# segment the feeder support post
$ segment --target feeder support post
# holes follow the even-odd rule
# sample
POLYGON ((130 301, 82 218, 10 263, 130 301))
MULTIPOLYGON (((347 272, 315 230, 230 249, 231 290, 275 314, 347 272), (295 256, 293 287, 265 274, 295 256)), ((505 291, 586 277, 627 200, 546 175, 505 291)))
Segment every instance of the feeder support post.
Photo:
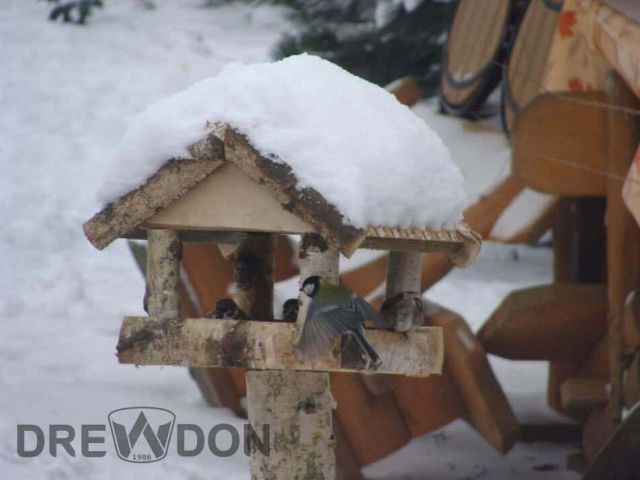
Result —
POLYGON ((145 296, 147 310, 150 316, 162 320, 179 320, 179 291, 181 244, 176 231, 161 229, 149 229, 148 236, 147 270, 146 274, 147 288, 145 296))
MULTIPOLYGON (((308 478, 330 480, 335 479, 334 439, 332 429, 332 415, 335 402, 330 391, 329 374, 324 372, 304 372, 289 370, 271 371, 247 371, 247 395, 250 424, 259 435, 264 432, 263 426, 268 425, 270 441, 269 455, 262 454, 254 445, 251 449, 251 475, 254 480, 268 480, 277 478, 304 479, 308 478)), ((304 236, 300 252, 301 262, 301 279, 314 273, 336 284, 338 277, 338 252, 330 248, 318 236, 304 236)), ((262 290, 270 282, 263 268, 263 273, 252 278, 253 287, 258 295, 246 295, 253 290, 249 285, 238 285, 238 299, 241 309, 252 313, 252 318, 272 318, 271 312, 257 311, 253 306, 261 302, 266 310, 267 304, 261 296, 273 295, 262 290)), ((251 266, 243 264, 254 255, 259 246, 249 240, 241 241, 236 254, 237 280, 243 268, 251 266)), ((265 257, 250 263, 255 266, 268 263, 265 257)))

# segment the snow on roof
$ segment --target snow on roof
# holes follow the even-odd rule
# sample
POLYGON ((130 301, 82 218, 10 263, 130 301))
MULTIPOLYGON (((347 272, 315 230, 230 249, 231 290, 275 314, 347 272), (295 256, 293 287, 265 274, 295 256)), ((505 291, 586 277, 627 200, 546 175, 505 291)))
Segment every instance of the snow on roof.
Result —
POLYGON ((435 132, 385 90, 349 73, 338 66, 314 56, 303 54, 270 63, 228 65, 215 77, 209 78, 152 105, 136 118, 118 147, 98 196, 100 201, 108 203, 136 188, 149 178, 170 158, 191 158, 185 147, 204 138, 213 123, 226 123, 249 138, 254 147, 264 155, 274 154, 293 169, 300 187, 313 187, 343 214, 347 223, 359 228, 369 225, 381 225, 426 228, 454 227, 461 219, 464 202, 463 179, 458 167, 451 161, 448 150, 435 132))

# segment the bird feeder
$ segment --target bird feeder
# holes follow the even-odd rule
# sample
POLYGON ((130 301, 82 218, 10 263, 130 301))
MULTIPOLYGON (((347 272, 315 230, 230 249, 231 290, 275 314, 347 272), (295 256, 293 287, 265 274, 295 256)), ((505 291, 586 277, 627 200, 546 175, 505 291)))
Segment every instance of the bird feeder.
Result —
POLYGON ((267 457, 254 448, 251 460, 252 478, 334 478, 335 460, 333 450, 332 412, 336 405, 330 391, 329 372, 379 373, 423 377, 441 372, 443 357, 443 338, 441 326, 412 328, 392 322, 398 331, 367 328, 365 335, 382 360, 376 371, 367 370, 365 359, 339 342, 321 358, 306 361, 296 357, 295 346, 302 323, 273 320, 273 277, 275 237, 280 234, 297 234, 303 236, 299 253, 301 278, 317 275, 334 284, 338 282, 340 252, 348 257, 358 248, 390 251, 386 296, 420 291, 421 255, 439 251, 460 267, 472 262, 479 249, 479 237, 463 225, 454 230, 425 230, 387 226, 357 228, 345 222, 341 213, 315 189, 299 187, 291 167, 272 156, 261 155, 243 135, 221 124, 211 134, 188 149, 194 159, 173 159, 166 162, 147 182, 107 206, 84 225, 85 235, 100 250, 118 238, 147 238, 148 247, 145 303, 148 317, 124 317, 117 348, 119 363, 142 365, 170 365, 190 367, 247 368, 247 392, 249 420, 256 430, 269 423, 272 438, 280 438, 267 457), (204 242, 218 244, 225 255, 235 256, 235 301, 250 319, 179 318, 180 251, 182 242, 204 242))

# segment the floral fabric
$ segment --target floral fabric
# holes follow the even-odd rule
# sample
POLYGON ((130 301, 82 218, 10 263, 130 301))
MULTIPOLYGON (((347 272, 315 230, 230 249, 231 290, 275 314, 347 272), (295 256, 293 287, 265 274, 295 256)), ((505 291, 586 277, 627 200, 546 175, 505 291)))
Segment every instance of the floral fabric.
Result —
MULTIPOLYGON (((563 6, 545 70, 543 85, 545 91, 570 91, 579 92, 603 89, 605 75, 608 69, 614 68, 627 83, 639 98, 640 96, 640 23, 599 0, 564 0, 563 6)), ((623 199, 636 220, 640 225, 640 146, 637 151, 623 188, 623 199)))
POLYGON ((580 91, 599 90, 603 89, 604 75, 608 69, 615 68, 639 97, 640 95, 640 24, 600 1, 592 0, 565 0, 558 22, 557 30, 551 48, 544 78, 544 86, 546 90, 557 91, 580 91))

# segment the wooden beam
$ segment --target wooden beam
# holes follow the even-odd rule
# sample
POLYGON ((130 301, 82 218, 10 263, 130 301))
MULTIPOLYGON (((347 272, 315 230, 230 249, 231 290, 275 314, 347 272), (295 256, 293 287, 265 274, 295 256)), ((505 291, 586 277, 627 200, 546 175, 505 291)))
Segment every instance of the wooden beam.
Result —
MULTIPOLYGON (((553 233, 554 253, 554 283, 605 283, 605 203, 604 198, 592 197, 570 198, 564 197, 563 206, 557 218, 553 233)), ((606 337, 601 340, 592 353, 580 355, 567 360, 552 360, 549 365, 547 393, 547 403, 554 410, 562 414, 572 416, 570 412, 563 409, 560 397, 560 387, 567 378, 586 376, 599 376, 605 378, 608 374, 605 349, 601 346, 606 343, 606 337)))
MULTIPOLYGON (((342 371, 361 372, 363 368, 344 367, 337 348, 331 355, 313 362, 302 362, 296 358, 294 341, 297 327, 292 323, 272 321, 215 320, 206 318, 186 319, 171 339, 165 335, 166 327, 155 319, 146 317, 125 317, 121 328, 118 355, 120 363, 144 365, 167 365, 201 367, 235 367, 266 370, 291 369, 305 371, 342 371)), ((443 337, 441 328, 422 327, 408 334, 401 334, 384 330, 370 329, 366 331, 367 339, 382 358, 382 364, 375 372, 423 377, 428 375, 441 373, 443 358, 443 337)))
POLYGON ((488 352, 505 358, 520 360, 570 360, 584 355, 596 346, 606 333, 607 303, 607 294, 606 285, 577 284, 566 283, 540 286, 512 292, 488 319, 478 333, 478 338, 488 352))
POLYGON ((538 96, 519 112, 512 135, 512 167, 514 174, 520 177, 530 187, 540 191, 563 196, 604 196, 606 189, 605 185, 606 157, 606 118, 605 109, 599 107, 607 98, 600 92, 587 92, 589 93, 543 94, 538 96))
MULTIPOLYGON (((608 109, 607 114, 607 170, 612 176, 607 179, 607 280, 609 291, 609 357, 611 396, 607 411, 613 421, 619 422, 623 405, 623 376, 622 357, 624 348, 622 325, 623 311, 626 298, 635 285, 638 272, 638 226, 623 201, 621 179, 626 175, 640 138, 640 123, 636 115, 620 110, 608 109)), ((618 74, 612 71, 607 75, 606 88, 608 99, 612 104, 634 109, 639 109, 640 102, 618 74)))
POLYGON ((83 225, 84 232, 91 243, 100 250, 106 247, 114 240, 126 234, 141 224, 161 209, 170 204, 212 173, 224 163, 224 153, 222 141, 214 134, 210 134, 204 139, 188 148, 194 160, 174 159, 168 160, 145 184, 127 194, 108 205, 83 225))
POLYGON ((361 467, 353 447, 350 443, 346 434, 338 419, 335 410, 333 416, 333 429, 335 440, 336 474, 336 480, 363 480, 364 478, 361 471, 361 467))
MULTIPOLYGON (((485 439, 493 447, 500 452, 504 453, 511 449, 517 439, 518 423, 506 397, 490 366, 484 349, 463 318, 456 313, 432 304, 428 309, 432 314, 425 319, 426 324, 442 327, 444 331, 446 363, 456 385, 467 413, 466 417, 469 422, 485 439)), ((426 416, 430 412, 425 411, 426 416)))
POLYGON ((594 377, 575 377, 567 379, 563 382, 560 388, 560 398, 563 409, 576 418, 582 418, 586 419, 591 412, 606 405, 608 398, 605 379, 594 377))

